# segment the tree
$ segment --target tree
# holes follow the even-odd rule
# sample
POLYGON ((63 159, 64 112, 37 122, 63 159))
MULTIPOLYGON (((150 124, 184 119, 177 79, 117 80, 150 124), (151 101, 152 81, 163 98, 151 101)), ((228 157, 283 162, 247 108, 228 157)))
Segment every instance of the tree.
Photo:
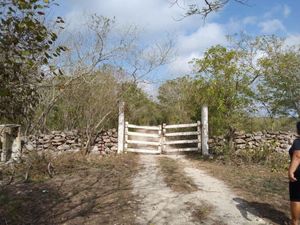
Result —
MULTIPOLYGON (((166 121, 180 122, 192 120, 194 121, 200 117, 200 109, 203 104, 208 104, 210 113, 210 134, 217 135, 227 133, 228 142, 231 142, 235 130, 240 129, 246 129, 251 130, 252 120, 256 116, 260 117, 262 112, 267 109, 271 118, 269 126, 273 127, 273 123, 278 116, 299 117, 300 101, 300 94, 298 86, 300 82, 299 67, 300 69, 300 55, 299 46, 287 47, 283 39, 273 36, 265 36, 253 37, 241 34, 237 36, 230 37, 230 47, 216 46, 209 48, 201 59, 196 59, 191 63, 194 63, 195 72, 193 77, 185 77, 165 82, 160 88, 158 97, 164 113, 164 117, 166 121)), ((266 122, 263 127, 266 129, 266 122)))
POLYGON ((295 46, 288 48, 282 44, 284 43, 279 41, 279 46, 277 45, 269 46, 267 53, 264 57, 260 59, 260 64, 263 76, 262 82, 258 85, 258 89, 260 92, 260 100, 267 106, 269 111, 271 115, 276 116, 286 115, 298 118, 300 117, 300 91, 299 87, 300 81, 300 50, 299 46, 295 46))
POLYGON ((220 45, 209 48, 205 53, 203 59, 194 59, 194 64, 196 71, 196 89, 198 89, 198 98, 199 104, 207 104, 210 110, 210 123, 213 128, 218 128, 215 132, 226 131, 229 144, 231 145, 235 130, 248 114, 249 108, 253 102, 254 93, 252 92, 250 84, 252 79, 251 78, 248 71, 243 67, 243 63, 245 55, 244 51, 238 51, 234 49, 228 49, 220 45))
MULTIPOLYGON (((45 76, 41 71, 43 65, 47 65, 50 58, 60 55, 64 48, 60 47, 55 49, 52 47, 58 36, 45 25, 45 12, 51 3, 45 0, 44 1, 34 0, 29 1, 21 0, 5 0, 0 2, 0 16, 0 77, 1 81, 0 86, 0 115, 2 122, 15 123, 30 123, 34 110, 39 100, 38 87, 45 76)), ((59 16, 55 22, 59 24, 64 22, 59 16)))
POLYGON ((193 86, 194 80, 190 77, 187 76, 167 81, 159 87, 159 93, 158 98, 163 114, 164 122, 171 123, 183 123, 190 122, 195 116, 195 107, 196 107, 193 103, 193 92, 194 94, 193 86))
MULTIPOLYGON (((230 0, 200 0, 195 0, 190 3, 190 1, 176 0, 172 0, 171 3, 173 5, 177 5, 182 8, 182 5, 186 6, 187 4, 188 9, 186 10, 185 17, 195 15, 200 15, 204 17, 202 18, 206 18, 210 13, 219 11, 220 10, 226 6, 230 1, 230 0)), ((231 0, 232 1, 242 4, 246 4, 249 0, 231 0)))
MULTIPOLYGON (((84 150, 88 153, 97 135, 103 127, 108 125, 109 119, 116 118, 117 103, 126 95, 131 86, 122 85, 123 82, 135 83, 155 69, 166 62, 170 53, 171 45, 167 43, 166 45, 157 45, 153 48, 138 45, 137 41, 136 30, 131 27, 125 30, 121 31, 114 25, 116 21, 97 15, 91 15, 85 28, 70 35, 65 45, 68 46, 68 50, 62 57, 58 58, 58 63, 63 71, 63 75, 57 76, 49 76, 43 83, 43 89, 40 90, 42 94, 39 110, 36 116, 34 130, 44 130, 48 128, 57 127, 67 129, 77 128, 82 131, 83 137, 88 140, 84 150), (61 121, 58 123, 52 122, 54 121, 61 121), (51 124, 55 126, 48 126, 51 124)), ((140 95, 139 101, 144 101, 150 104, 145 96, 140 95)))
POLYGON ((150 98, 136 83, 132 82, 126 82, 122 84, 122 98, 126 105, 125 113, 127 122, 128 120, 131 123, 143 125, 156 125, 162 123, 162 117, 159 105, 150 98))
MULTIPOLYGON (((89 16, 85 29, 72 33, 64 44, 68 47, 68 52, 58 59, 64 73, 71 79, 63 79, 58 83, 57 79, 48 79, 44 87, 53 89, 51 94, 44 97, 39 113, 36 124, 33 128, 38 127, 43 127, 49 113, 70 85, 78 79, 83 79, 86 75, 101 71, 107 67, 112 68, 112 72, 119 77, 119 82, 131 80, 137 83, 142 78, 147 75, 160 66, 166 63, 171 53, 172 45, 172 41, 168 40, 163 43, 158 43, 154 46, 139 46, 137 36, 137 30, 134 26, 121 31, 115 26, 115 21, 95 14, 89 16)), ((43 89, 43 93, 47 93, 43 89)))

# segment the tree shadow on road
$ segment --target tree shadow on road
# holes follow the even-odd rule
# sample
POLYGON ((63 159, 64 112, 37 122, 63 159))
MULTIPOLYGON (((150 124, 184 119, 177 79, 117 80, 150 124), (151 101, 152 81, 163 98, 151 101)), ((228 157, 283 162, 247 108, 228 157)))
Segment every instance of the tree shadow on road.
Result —
POLYGON ((258 202, 251 202, 241 198, 233 198, 233 200, 239 204, 235 205, 240 212, 242 216, 248 220, 250 220, 248 215, 249 213, 261 218, 266 219, 277 225, 285 225, 289 224, 289 217, 283 212, 273 207, 271 204, 258 202))
POLYGON ((109 225, 116 224, 131 225, 135 223, 134 219, 137 204, 131 191, 132 187, 131 181, 138 169, 136 165, 137 157, 124 156, 122 157, 115 157, 97 162, 94 167, 86 165, 82 168, 76 167, 72 168, 73 172, 69 173, 59 174, 53 178, 45 181, 24 183, 16 183, 6 186, 0 193, 0 225, 55 225, 64 224, 81 225, 86 224, 109 225))

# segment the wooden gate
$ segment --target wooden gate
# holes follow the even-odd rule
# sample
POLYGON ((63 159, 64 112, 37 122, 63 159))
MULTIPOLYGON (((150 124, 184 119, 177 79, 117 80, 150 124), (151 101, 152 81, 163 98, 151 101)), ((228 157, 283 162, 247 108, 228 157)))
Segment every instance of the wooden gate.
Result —
POLYGON ((169 125, 165 124, 157 126, 141 126, 130 124, 127 121, 125 124, 125 141, 124 150, 128 152, 147 153, 154 154, 158 154, 174 152, 201 151, 201 125, 200 121, 196 122, 198 123, 169 125))

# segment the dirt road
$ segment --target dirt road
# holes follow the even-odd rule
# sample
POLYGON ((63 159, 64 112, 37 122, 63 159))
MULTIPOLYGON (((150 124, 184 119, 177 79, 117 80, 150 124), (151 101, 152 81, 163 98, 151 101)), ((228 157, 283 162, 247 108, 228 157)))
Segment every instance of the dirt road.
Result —
POLYGON ((271 224, 261 218, 258 212, 241 202, 239 197, 237 196, 221 181, 208 175, 204 171, 194 168, 190 162, 182 156, 173 156, 183 165, 186 175, 192 178, 197 186, 198 190, 188 194, 180 193, 171 190, 164 182, 163 178, 158 166, 157 159, 163 156, 141 155, 140 162, 142 168, 133 181, 134 193, 139 199, 139 211, 136 216, 138 224, 144 224, 163 225, 167 224, 174 225, 191 225, 195 224, 220 225, 262 225, 271 224), (212 206, 209 212, 200 214, 203 217, 197 219, 192 213, 194 208, 201 208, 205 210, 205 206, 212 206))

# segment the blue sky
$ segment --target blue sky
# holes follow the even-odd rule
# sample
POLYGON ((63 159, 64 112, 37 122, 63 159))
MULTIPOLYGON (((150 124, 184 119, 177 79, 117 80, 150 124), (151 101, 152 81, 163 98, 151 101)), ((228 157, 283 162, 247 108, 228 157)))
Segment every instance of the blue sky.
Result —
MULTIPOLYGON (((184 9, 174 6, 170 8, 170 0, 63 0, 57 2, 61 5, 55 9, 55 14, 62 16, 65 20, 69 28, 78 29, 83 25, 84 18, 87 13, 96 13, 108 17, 115 17, 117 23, 122 26, 135 25, 141 30, 141 43, 145 43, 149 46, 158 42, 168 36, 172 38, 175 44, 176 54, 172 55, 172 62, 149 75, 145 79, 149 81, 145 83, 144 88, 150 93, 154 95, 158 85, 166 79, 171 79, 191 72, 191 66, 187 63, 194 58, 201 57, 204 51, 213 45, 220 44, 226 45, 227 41, 225 36, 243 31, 254 36, 266 34, 273 34, 287 38, 286 42, 289 44, 300 44, 300 15, 299 11, 300 7, 300 0, 249 0, 247 6, 231 1, 222 11, 212 14, 204 21, 201 16, 192 16, 182 20, 176 20, 184 14, 184 9)), ((195 2, 195 0, 181 0, 187 4, 195 2)), ((205 0, 197 0, 200 6, 205 0)), ((183 8, 187 6, 182 3, 183 8)))

